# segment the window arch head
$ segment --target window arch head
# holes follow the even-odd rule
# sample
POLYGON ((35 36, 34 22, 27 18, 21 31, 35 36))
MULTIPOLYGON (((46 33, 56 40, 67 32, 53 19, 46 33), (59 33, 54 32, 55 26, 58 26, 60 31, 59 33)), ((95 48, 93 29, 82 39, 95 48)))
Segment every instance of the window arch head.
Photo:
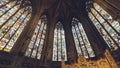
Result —
POLYGON ((46 34, 47 24, 47 19, 46 15, 45 15, 41 16, 41 17, 36 27, 33 35, 30 42, 25 55, 32 58, 40 59, 41 57, 41 55, 44 44, 46 34))
POLYGON ((62 61, 67 61, 67 57, 66 48, 65 33, 64 32, 63 25, 60 23, 62 22, 58 22, 55 27, 54 31, 54 35, 53 48, 53 55, 52 60, 55 61, 61 61, 64 60, 62 61))
POLYGON ((5 52, 10 52, 10 51, 21 34, 28 21, 30 20, 32 13, 30 10, 32 10, 31 6, 29 5, 23 6, 21 5, 26 4, 31 1, 24 2, 24 0, 22 3, 22 0, 16 1, 17 0, 13 1, 6 2, 9 0, 1 0, 0 2, 3 2, 0 7, 0 50, 7 51, 5 52))
POLYGON ((82 25, 79 21, 78 19, 74 18, 72 20, 72 31, 73 35, 76 48, 78 56, 81 55, 85 57, 86 58, 96 57, 95 56, 94 52, 90 44, 86 34, 82 25))
POLYGON ((120 26, 119 22, 114 20, 110 14, 106 12, 103 8, 96 3, 93 3, 94 7, 95 8, 90 8, 91 10, 92 11, 87 14, 89 14, 89 18, 90 18, 94 25, 97 29, 103 38, 106 42, 108 47, 112 50, 117 50, 120 46, 120 41, 119 37, 120 33, 120 26))

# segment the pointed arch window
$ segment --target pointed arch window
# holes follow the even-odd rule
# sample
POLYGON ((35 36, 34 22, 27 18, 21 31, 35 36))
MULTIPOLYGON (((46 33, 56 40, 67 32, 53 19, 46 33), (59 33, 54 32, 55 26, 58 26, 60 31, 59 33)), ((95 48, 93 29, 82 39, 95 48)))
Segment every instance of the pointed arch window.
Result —
POLYGON ((67 61, 67 57, 66 48, 65 33, 64 34, 63 24, 62 26, 61 22, 58 22, 56 25, 56 26, 54 30, 54 36, 53 49, 53 56, 52 60, 55 61, 67 61))
POLYGON ((10 0, 1 0, 1 2, 3 2, 0 7, 0 50, 7 51, 5 52, 10 52, 10 51, 17 40, 22 32, 27 23, 30 19, 32 14, 32 8, 29 4, 29 6, 26 5, 25 7, 23 4, 26 4, 30 1, 23 2, 25 1, 20 0, 16 1, 12 1, 8 2, 10 0))
POLYGON ((46 15, 43 15, 39 21, 36 27, 33 35, 30 42, 27 50, 25 55, 32 58, 40 59, 41 57, 42 47, 43 49, 44 43, 46 32, 47 24, 47 20, 46 15))
POLYGON ((120 46, 120 23, 119 22, 114 20, 111 16, 110 14, 109 14, 96 3, 93 3, 94 7, 89 9, 91 9, 91 11, 89 13, 89 17, 93 22, 93 23, 104 39, 108 45, 108 47, 112 50, 117 50, 120 46))
POLYGON ((96 57, 95 56, 94 52, 90 44, 86 34, 83 28, 81 23, 79 22, 80 21, 75 18, 73 18, 72 21, 72 30, 75 43, 76 48, 77 50, 78 56, 81 55, 82 55, 86 58, 96 57))

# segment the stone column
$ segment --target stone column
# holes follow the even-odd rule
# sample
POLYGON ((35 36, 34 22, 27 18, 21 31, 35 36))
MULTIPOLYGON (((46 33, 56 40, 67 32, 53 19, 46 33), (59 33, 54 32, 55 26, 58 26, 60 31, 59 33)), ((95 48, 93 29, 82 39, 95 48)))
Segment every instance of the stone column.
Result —
POLYGON ((64 26, 65 34, 66 46, 67 54, 67 58, 68 58, 67 62, 71 64, 72 63, 77 62, 77 58, 78 58, 77 52, 74 41, 72 30, 72 25, 69 23, 73 22, 70 20, 66 20, 64 23, 66 24, 62 26, 64 26))
POLYGON ((44 62, 47 63, 51 64, 50 63, 52 62, 52 58, 53 48, 53 43, 54 35, 54 31, 56 20, 55 18, 50 18, 48 22, 49 24, 47 34, 46 45, 43 53, 45 53, 44 57, 42 58, 44 58, 44 62))

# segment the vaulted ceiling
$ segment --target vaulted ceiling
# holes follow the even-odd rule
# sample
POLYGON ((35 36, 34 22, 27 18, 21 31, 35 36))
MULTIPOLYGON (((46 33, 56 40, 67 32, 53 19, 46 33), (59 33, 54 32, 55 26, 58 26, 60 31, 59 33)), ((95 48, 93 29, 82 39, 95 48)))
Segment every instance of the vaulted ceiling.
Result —
POLYGON ((34 9, 33 9, 36 13, 38 11, 39 12, 43 11, 41 12, 47 12, 51 17, 55 17, 59 19, 59 18, 62 19, 69 19, 71 17, 76 16, 79 12, 81 15, 84 14, 85 10, 85 1, 87 0, 31 0, 32 4, 34 9))

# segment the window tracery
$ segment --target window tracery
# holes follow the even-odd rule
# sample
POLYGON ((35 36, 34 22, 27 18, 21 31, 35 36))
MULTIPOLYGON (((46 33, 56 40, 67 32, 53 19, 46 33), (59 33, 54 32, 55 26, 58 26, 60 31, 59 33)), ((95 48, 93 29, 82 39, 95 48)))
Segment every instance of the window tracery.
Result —
POLYGON ((58 22, 56 25, 55 29, 54 30, 54 36, 53 49, 53 56, 52 60, 55 61, 67 61, 67 57, 66 46, 65 35, 63 27, 64 26, 60 23, 62 22, 58 22))
POLYGON ((77 50, 78 56, 81 55, 82 55, 86 58, 96 57, 95 56, 94 51, 93 50, 88 39, 86 34, 81 23, 79 22, 80 21, 75 18, 73 18, 72 23, 72 30, 75 44, 77 50))

